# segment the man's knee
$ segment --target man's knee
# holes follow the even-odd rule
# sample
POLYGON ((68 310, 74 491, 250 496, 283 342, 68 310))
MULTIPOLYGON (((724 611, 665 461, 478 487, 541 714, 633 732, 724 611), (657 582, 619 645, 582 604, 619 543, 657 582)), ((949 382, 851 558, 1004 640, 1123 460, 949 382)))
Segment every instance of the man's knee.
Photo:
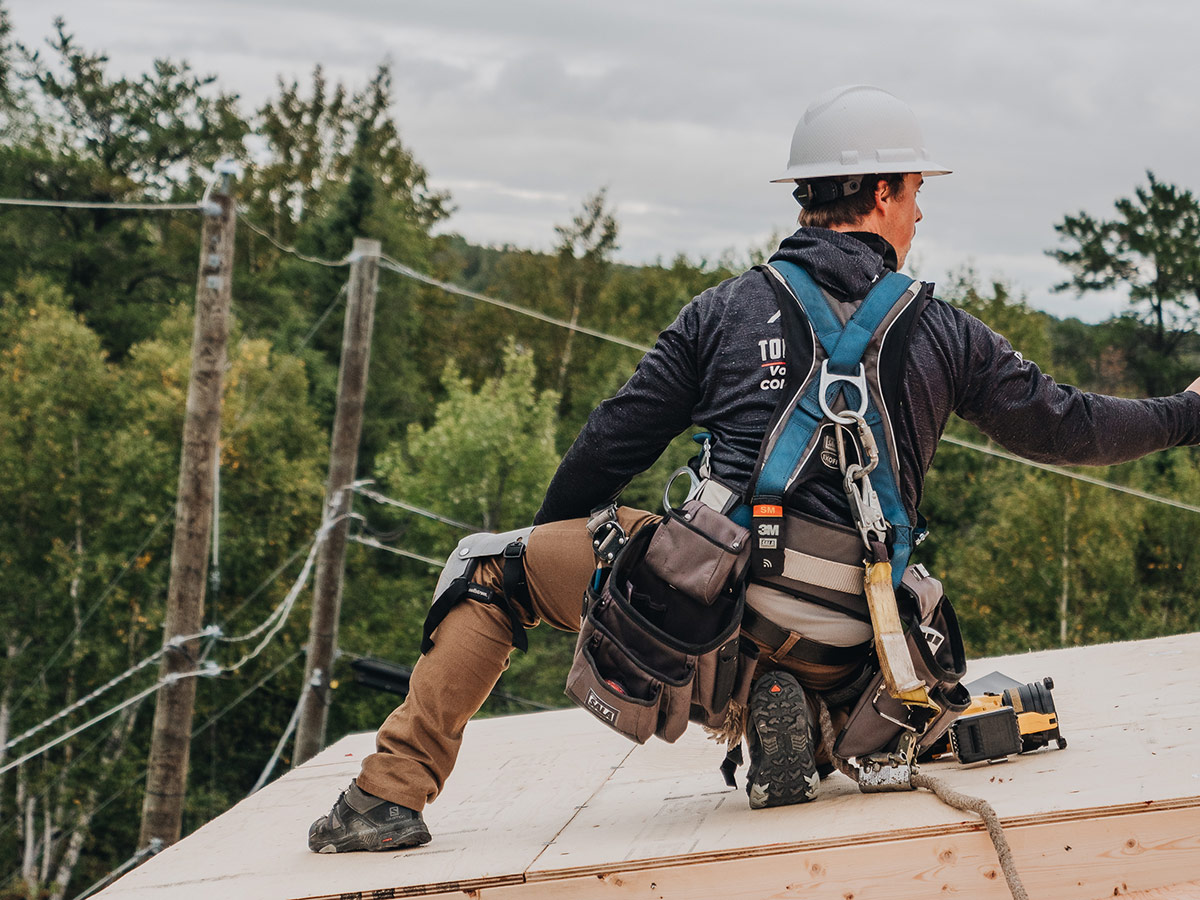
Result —
POLYGON ((449 557, 437 584, 434 601, 424 625, 421 651, 426 654, 433 647, 433 632, 456 605, 463 602, 475 602, 497 606, 504 610, 510 621, 513 646, 524 651, 528 647, 525 629, 529 617, 526 611, 529 605, 524 565, 525 548, 533 527, 501 533, 476 533, 464 538, 449 557))

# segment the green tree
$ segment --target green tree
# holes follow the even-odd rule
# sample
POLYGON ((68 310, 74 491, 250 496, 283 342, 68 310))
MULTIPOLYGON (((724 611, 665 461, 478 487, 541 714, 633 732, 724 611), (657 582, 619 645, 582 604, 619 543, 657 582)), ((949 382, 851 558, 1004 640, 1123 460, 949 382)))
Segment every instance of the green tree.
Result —
MULTIPOLYGON (((433 242, 429 230, 448 214, 448 194, 430 189, 427 173, 402 141, 391 111, 394 102, 392 76, 385 64, 360 91, 328 83, 318 66, 306 95, 296 82, 280 83, 279 94, 259 109, 254 131, 265 140, 266 162, 249 167, 242 186, 249 221, 278 242, 295 246, 305 254, 333 260, 345 259, 356 236, 380 239, 385 253, 421 271, 428 271, 433 242)), ((385 271, 380 281, 362 453, 365 469, 381 447, 402 435, 405 425, 428 413, 427 397, 437 389, 437 375, 455 351, 443 334, 454 303, 447 296, 385 271)), ((246 226, 239 241, 245 249, 237 277, 248 329, 269 335, 281 346, 294 345, 344 286, 345 270, 317 266, 281 252, 246 226)), ((303 353, 317 404, 327 422, 331 420, 341 344, 340 316, 326 322, 303 353)))
MULTIPOLYGON (((22 93, 23 112, 12 117, 0 148, 0 188, 6 195, 48 200, 80 200, 107 203, 200 198, 202 176, 222 156, 239 155, 247 126, 237 114, 235 96, 214 90, 213 78, 198 76, 184 63, 156 60, 150 72, 137 77, 110 77, 106 55, 82 49, 59 18, 44 53, 18 43, 12 73, 22 93)), ((197 222, 187 214, 149 217, 111 209, 9 209, 0 216, 0 240, 7 250, 0 258, 0 290, 12 288, 20 277, 34 272, 53 278, 117 357, 136 341, 149 337, 179 291, 191 292, 195 276, 197 222)))
POLYGON ((1200 204, 1192 192, 1157 180, 1152 172, 1147 172, 1148 185, 1136 188, 1134 197, 1117 199, 1115 219, 1098 219, 1085 212, 1065 217, 1055 228, 1069 248, 1047 251, 1070 270, 1072 279, 1058 286, 1059 290, 1074 289, 1077 293, 1122 288, 1128 291, 1132 316, 1145 327, 1126 349, 1148 394, 1175 393, 1186 382, 1179 355, 1189 344, 1200 316, 1200 204))
MULTIPOLYGON (((441 515, 497 532, 528 525, 559 460, 555 447, 557 394, 534 389, 535 360, 510 341, 504 352, 501 372, 475 387, 450 364, 443 377, 446 398, 437 405, 431 425, 410 424, 406 439, 389 447, 377 460, 376 474, 389 495, 441 515)), ((378 563, 352 575, 347 597, 366 593, 360 586, 379 578, 375 567, 390 569, 397 594, 384 607, 363 608, 343 624, 343 643, 364 652, 410 661, 416 658, 422 624, 436 580, 437 567, 402 560, 392 563, 378 563)), ((508 691, 545 702, 559 703, 574 636, 557 634, 548 628, 538 630, 526 655, 517 654, 504 680, 508 691)), ((377 528, 393 527, 390 536, 397 545, 435 559, 445 559, 463 533, 438 522, 406 514, 384 527, 382 514, 370 513, 377 528)), ((377 727, 378 718, 342 719, 344 729, 377 727)), ((358 709, 377 714, 386 697, 358 709)))
POLYGON ((1049 317, 1031 308, 1023 298, 1014 298, 1008 285, 1001 281, 992 281, 989 292, 980 286, 977 274, 969 267, 952 275, 943 295, 943 299, 971 314, 1005 337, 1024 357, 1044 366, 1051 365, 1051 344, 1047 326, 1049 317))
MULTIPOLYGON (((12 65, 11 58, 12 50, 10 39, 12 28, 8 10, 0 3, 0 111, 5 111, 12 103, 11 89, 8 83, 12 65)), ((0 136, 3 134, 4 128, 0 127, 0 136)), ((0 126, 3 126, 4 121, 0 119, 0 126)))
POLYGON ((1136 556, 1140 519, 1119 496, 1108 491, 1044 473, 1018 470, 1015 463, 995 462, 987 477, 1003 486, 994 493, 985 515, 943 554, 940 571, 958 611, 969 653, 974 656, 1109 641, 1130 635, 1129 626, 1144 614, 1136 556))
MULTIPOLYGON (((0 303, 0 497, 9 511, 0 524, 0 548, 11 601, 0 606, 0 720, 16 735, 87 694, 158 648, 168 573, 170 530, 190 353, 191 316, 182 309, 164 322, 156 338, 133 346, 119 366, 107 360, 98 335, 73 311, 70 299, 45 279, 24 281, 0 303)), ((287 587, 260 582, 309 538, 319 515, 324 452, 298 360, 274 357, 263 340, 237 340, 231 350, 226 385, 222 483, 222 582, 209 593, 209 618, 233 634, 261 621, 287 587)), ((0 785, 0 801, 9 827, 0 826, 0 847, 22 861, 22 876, 30 888, 61 898, 70 884, 93 881, 130 854, 137 833, 136 784, 148 722, 139 703, 77 738, 26 763, 0 785), (118 802, 98 832, 90 823, 107 796, 118 802)), ((232 751, 222 751, 225 786, 198 811, 201 821, 222 810, 248 788, 291 711, 245 718, 232 751)), ((12 752, 20 753, 147 685, 153 669, 12 752)), ((197 721, 245 689, 245 682, 234 675, 202 683, 197 721)), ((273 664, 303 644, 303 623, 296 619, 251 667, 273 664)), ((245 647, 234 645, 213 651, 221 663, 231 662, 245 647)))
MULTIPOLYGON (((581 211, 573 217, 571 224, 555 226, 558 242, 556 250, 558 256, 560 289, 570 311, 569 320, 572 326, 577 325, 584 307, 595 305, 608 279, 612 256, 617 248, 618 225, 615 218, 606 206, 606 190, 602 188, 585 199, 581 211)), ((557 390, 561 397, 565 392, 568 372, 571 362, 575 331, 567 331, 564 339, 557 382, 557 390)))

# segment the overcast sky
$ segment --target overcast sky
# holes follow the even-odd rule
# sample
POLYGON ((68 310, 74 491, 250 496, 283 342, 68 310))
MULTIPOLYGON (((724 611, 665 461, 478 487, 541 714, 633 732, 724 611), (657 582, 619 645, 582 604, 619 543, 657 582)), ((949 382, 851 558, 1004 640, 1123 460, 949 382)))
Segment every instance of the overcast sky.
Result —
POLYGON ((292 0, 7 0, 19 40, 34 44, 49 34, 54 14, 62 14, 84 47, 106 50, 116 72, 140 73, 155 56, 182 57, 254 106, 273 93, 278 75, 304 80, 318 62, 332 78, 360 87, 380 61, 391 61, 396 77, 396 116, 404 140, 457 208, 447 227, 475 242, 548 248, 586 194, 607 186, 621 226, 619 258, 632 262, 746 252, 793 228, 796 210, 786 186, 767 183, 785 168, 792 127, 811 99, 836 84, 871 83, 892 91, 914 107, 932 157, 956 172, 930 181, 921 194, 924 213, 909 264, 910 273, 936 282, 969 263, 986 279, 1004 278, 1038 308, 1095 322, 1124 306, 1122 296, 1080 298, 1050 291, 1066 274, 1044 251, 1057 245, 1053 225, 1070 211, 1109 216, 1113 201, 1145 182, 1146 170, 1186 188, 1200 188, 1200 5, 1189 2, 1090 0, 989 3, 862 0, 824 3, 714 0, 461 0, 292 0))

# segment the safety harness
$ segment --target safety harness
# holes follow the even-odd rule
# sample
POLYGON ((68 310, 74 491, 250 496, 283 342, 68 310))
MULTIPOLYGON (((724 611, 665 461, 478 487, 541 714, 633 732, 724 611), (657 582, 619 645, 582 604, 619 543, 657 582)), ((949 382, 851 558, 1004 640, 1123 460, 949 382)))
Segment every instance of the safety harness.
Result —
MULTIPOLYGON (((909 332, 927 293, 924 285, 898 273, 883 274, 848 320, 840 317, 815 281, 798 265, 778 260, 764 267, 778 297, 790 371, 807 361, 807 375, 788 383, 796 386, 776 409, 759 455, 753 480, 752 534, 755 545, 751 578, 777 577, 789 562, 784 544, 784 516, 791 497, 804 483, 828 473, 831 437, 838 470, 856 527, 866 551, 863 579, 877 657, 889 694, 906 706, 909 721, 897 752, 910 765, 918 739, 940 708, 914 670, 896 602, 895 589, 899 587, 914 541, 914 528, 901 497, 896 442, 888 411, 898 404, 899 373, 909 332)), ((853 308, 833 301, 840 310, 853 308)))

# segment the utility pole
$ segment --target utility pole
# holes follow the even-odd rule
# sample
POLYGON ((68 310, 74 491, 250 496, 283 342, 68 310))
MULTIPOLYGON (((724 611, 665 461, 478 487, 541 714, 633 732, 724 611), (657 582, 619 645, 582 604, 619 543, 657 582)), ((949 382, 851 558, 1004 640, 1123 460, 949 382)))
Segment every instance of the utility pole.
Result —
POLYGON ((381 247, 377 240, 356 238, 353 246, 336 405, 325 507, 325 519, 333 521, 318 554, 306 665, 293 760, 294 767, 308 760, 323 748, 330 695, 330 674, 335 654, 342 593, 348 522, 344 515, 350 511, 352 495, 348 487, 355 477, 365 401, 381 247))
POLYGON ((236 210, 232 193, 235 170, 229 165, 217 165, 220 183, 211 190, 202 206, 203 219, 191 367, 187 399, 164 635, 165 652, 160 669, 160 679, 174 679, 157 693, 139 846, 150 847, 156 839, 169 846, 180 838, 182 824, 182 808, 186 788, 196 684, 198 640, 193 639, 176 646, 177 638, 200 632, 204 613, 206 561, 213 515, 213 472, 219 445, 223 373, 226 366, 236 210))

